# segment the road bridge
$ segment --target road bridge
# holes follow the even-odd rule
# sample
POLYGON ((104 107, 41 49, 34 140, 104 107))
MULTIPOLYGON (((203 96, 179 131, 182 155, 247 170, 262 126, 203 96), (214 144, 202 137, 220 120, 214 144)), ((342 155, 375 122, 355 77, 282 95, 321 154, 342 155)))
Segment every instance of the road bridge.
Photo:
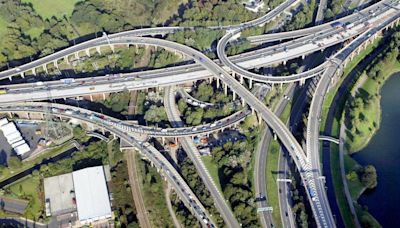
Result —
POLYGON ((329 136, 324 136, 320 135, 319 138, 319 140, 326 141, 328 141, 339 145, 340 141, 339 139, 329 136))
MULTIPOLYGON (((324 97, 333 79, 341 74, 346 63, 369 42, 376 37, 379 32, 398 21, 400 16, 400 12, 395 12, 391 17, 379 22, 375 27, 369 29, 354 40, 332 58, 330 60, 330 64, 318 84, 311 102, 307 125, 307 133, 306 140, 307 156, 309 159, 312 168, 317 171, 311 173, 312 177, 315 181, 315 187, 322 195, 317 196, 320 202, 320 206, 326 215, 331 215, 329 204, 326 195, 324 183, 319 178, 321 175, 321 171, 319 153, 319 146, 318 142, 319 136, 319 123, 324 97)), ((324 224, 319 217, 316 217, 317 223, 320 226, 324 224)), ((333 218, 328 218, 331 222, 328 226, 334 225, 333 218)))
MULTIPOLYGON (((246 109, 245 110, 239 111, 227 117, 221 119, 214 122, 193 127, 165 128, 152 127, 134 124, 114 118, 109 118, 106 120, 108 124, 116 128, 118 128, 127 132, 157 137, 189 137, 204 134, 209 134, 215 131, 219 131, 240 123, 246 117, 252 112, 246 109)), ((16 103, 4 105, 0 105, 0 111, 6 113, 41 113, 45 111, 52 113, 52 115, 63 117, 67 114, 83 114, 93 119, 102 119, 104 115, 93 111, 73 106, 55 103, 39 102, 28 102, 24 103, 16 103)))
MULTIPOLYGON (((197 170, 199 175, 203 181, 205 185, 214 199, 215 205, 228 227, 240 227, 240 226, 221 192, 219 191, 207 169, 201 159, 200 154, 193 142, 191 138, 187 137, 183 137, 181 141, 182 146, 185 151, 194 164, 197 170)), ((169 120, 174 127, 182 127, 183 123, 181 119, 175 103, 175 95, 173 90, 170 86, 165 89, 164 105, 166 109, 167 115, 169 120)))
MULTIPOLYGON (((174 188, 180 198, 186 206, 194 215, 205 228, 209 224, 215 225, 210 216, 196 196, 180 175, 176 170, 163 155, 150 144, 146 142, 144 143, 139 141, 128 132, 118 129, 113 126, 108 124, 107 120, 115 120, 115 118, 103 115, 103 119, 92 119, 86 112, 80 113, 73 113, 67 112, 62 114, 62 117, 66 118, 75 119, 96 126, 101 129, 108 131, 120 139, 125 141, 138 151, 146 158, 150 160, 155 167, 160 171, 162 171, 163 175, 174 188)), ((42 113, 45 115, 60 116, 60 114, 52 113, 44 109, 36 111, 42 113)), ((20 104, 21 107, 24 107, 24 104, 20 104)), ((0 112, 4 112, 1 109, 0 112)))

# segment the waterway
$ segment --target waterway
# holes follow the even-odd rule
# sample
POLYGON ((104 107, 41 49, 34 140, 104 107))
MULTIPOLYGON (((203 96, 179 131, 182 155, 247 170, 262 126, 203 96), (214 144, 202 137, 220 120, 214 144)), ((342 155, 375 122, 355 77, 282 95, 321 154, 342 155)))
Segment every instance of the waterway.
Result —
POLYGON ((399 213, 400 197, 400 120, 400 73, 397 73, 388 80, 382 88, 381 99, 382 119, 380 128, 367 147, 352 156, 362 165, 373 164, 377 170, 378 180, 378 185, 374 190, 370 190, 366 192, 360 197, 359 201, 362 205, 366 205, 369 211, 379 222, 384 227, 400 227, 399 213))

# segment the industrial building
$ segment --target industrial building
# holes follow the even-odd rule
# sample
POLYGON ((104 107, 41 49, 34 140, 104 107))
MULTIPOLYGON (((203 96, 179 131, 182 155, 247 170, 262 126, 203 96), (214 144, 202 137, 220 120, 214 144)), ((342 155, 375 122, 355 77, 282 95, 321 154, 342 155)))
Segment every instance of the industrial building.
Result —
POLYGON ((47 216, 60 216, 67 213, 77 212, 80 225, 87 225, 100 222, 104 222, 112 218, 112 214, 110 200, 106 180, 105 172, 103 166, 97 166, 79 170, 74 172, 53 177, 47 178, 44 181, 46 212, 47 216))
POLYGON ((11 146, 17 155, 21 156, 25 154, 31 150, 27 143, 26 142, 23 138, 20 132, 17 128, 15 124, 13 122, 9 122, 7 118, 4 118, 0 119, 0 129, 5 137, 6 137, 7 141, 11 146))

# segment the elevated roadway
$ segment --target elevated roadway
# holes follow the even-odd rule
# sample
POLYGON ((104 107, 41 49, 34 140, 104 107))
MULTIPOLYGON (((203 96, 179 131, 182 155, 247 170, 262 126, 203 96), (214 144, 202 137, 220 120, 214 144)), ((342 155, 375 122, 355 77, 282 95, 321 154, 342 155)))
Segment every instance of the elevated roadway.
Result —
POLYGON ((253 44, 260 44, 268 42, 279 41, 283 40, 296 38, 328 31, 337 29, 331 25, 336 22, 340 22, 342 24, 348 24, 353 23, 359 20, 364 20, 362 19, 366 17, 371 15, 370 11, 379 14, 379 11, 389 9, 390 5, 396 1, 390 0, 382 0, 363 9, 359 11, 341 18, 339 18, 333 21, 302 29, 277 33, 269 33, 260 35, 252 36, 245 38, 253 44))
MULTIPOLYGON (((347 27, 340 27, 331 31, 311 35, 280 45, 280 47, 274 49, 272 53, 263 52, 264 56, 258 59, 262 62, 262 58, 267 58, 271 64, 282 62, 302 56, 303 57, 308 54, 334 45, 345 41, 364 32, 369 27, 373 27, 377 22, 383 18, 389 17, 396 12, 396 9, 388 6, 385 6, 362 20, 358 20, 347 27)), ((226 66, 233 72, 241 77, 244 77, 253 80, 269 83, 285 83, 297 81, 301 81, 303 84, 305 79, 319 75, 325 69, 327 62, 325 62, 319 66, 306 72, 295 74, 288 76, 272 76, 259 74, 248 71, 244 66, 246 62, 236 64, 229 59, 225 53, 225 49, 229 41, 233 39, 241 30, 236 30, 227 33, 226 35, 222 37, 218 43, 217 50, 218 55, 222 63, 226 66)), ((257 65, 253 61, 252 65, 257 65)))
MULTIPOLYGON (((42 113, 45 115, 54 115, 74 119, 94 125, 98 126, 100 128, 110 132, 125 141, 138 151, 145 157, 151 161, 157 168, 157 169, 162 171, 164 176, 173 187, 183 202, 190 210, 203 226, 206 227, 211 224, 215 227, 215 225, 208 213, 196 196, 180 175, 176 170, 163 155, 150 144, 146 142, 144 143, 136 139, 128 132, 123 131, 108 124, 107 120, 115 120, 113 117, 105 116, 101 119, 93 119, 89 113, 89 111, 85 111, 77 113, 52 113, 51 110, 41 109, 33 112, 42 113)), ((24 107, 24 104, 20 104, 21 107, 24 107)), ((31 104, 25 104, 29 106, 31 104)))
MULTIPOLYGON (((368 42, 375 37, 376 37, 379 32, 390 25, 399 20, 400 12, 398 12, 385 20, 378 22, 376 26, 368 30, 354 40, 332 58, 330 60, 331 63, 321 78, 314 93, 310 108, 307 125, 306 146, 307 155, 310 160, 311 166, 313 170, 311 178, 315 180, 314 187, 323 195, 317 195, 318 199, 321 203, 321 207, 325 214, 330 213, 329 203, 326 196, 325 188, 321 172, 318 140, 319 138, 319 123, 324 97, 328 89, 332 79, 336 76, 341 74, 344 66, 348 58, 351 58, 353 54, 362 48, 368 42)), ((316 218, 318 222, 320 218, 316 218)))
MULTIPOLYGON (((204 164, 200 158, 200 154, 190 137, 184 137, 181 141, 182 146, 185 151, 194 164, 197 170, 199 175, 213 198, 217 209, 220 213, 225 222, 228 227, 240 227, 240 226, 235 217, 229 206, 226 202, 222 194, 218 189, 204 164)), ((174 127, 183 127, 183 123, 181 119, 175 103, 175 93, 171 87, 166 87, 165 90, 164 105, 166 109, 167 115, 169 120, 174 127)))
MULTIPOLYGON (((114 118, 107 118, 107 123, 111 126, 115 127, 130 133, 143 134, 156 137, 188 137, 203 134, 210 134, 211 132, 218 131, 225 128, 228 128, 233 125, 237 124, 250 114, 250 110, 245 110, 239 111, 229 116, 215 122, 201 125, 194 127, 165 128, 152 127, 134 124, 114 118)), ((50 114, 62 116, 65 114, 75 114, 84 113, 93 119, 100 119, 104 118, 104 115, 93 111, 73 106, 55 103, 39 102, 29 102, 25 103, 12 103, 0 106, 0 112, 23 112, 27 113, 34 112, 41 112, 51 106, 50 114)), ((101 139, 101 135, 95 135, 95 133, 89 133, 101 139)))

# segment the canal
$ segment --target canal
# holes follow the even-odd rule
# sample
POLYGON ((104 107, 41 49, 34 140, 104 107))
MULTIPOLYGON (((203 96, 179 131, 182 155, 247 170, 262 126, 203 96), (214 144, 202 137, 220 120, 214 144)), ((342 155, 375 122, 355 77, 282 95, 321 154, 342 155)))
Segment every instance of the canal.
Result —
POLYGON ((369 211, 379 222, 384 227, 399 227, 400 223, 399 215, 400 195, 400 142, 398 142, 400 133, 400 72, 390 78, 382 88, 381 99, 382 119, 380 128, 367 147, 352 156, 356 160, 362 165, 366 165, 370 164, 374 165, 377 171, 378 179, 378 185, 375 189, 367 191, 360 197, 359 202, 363 205, 367 206, 369 211))

